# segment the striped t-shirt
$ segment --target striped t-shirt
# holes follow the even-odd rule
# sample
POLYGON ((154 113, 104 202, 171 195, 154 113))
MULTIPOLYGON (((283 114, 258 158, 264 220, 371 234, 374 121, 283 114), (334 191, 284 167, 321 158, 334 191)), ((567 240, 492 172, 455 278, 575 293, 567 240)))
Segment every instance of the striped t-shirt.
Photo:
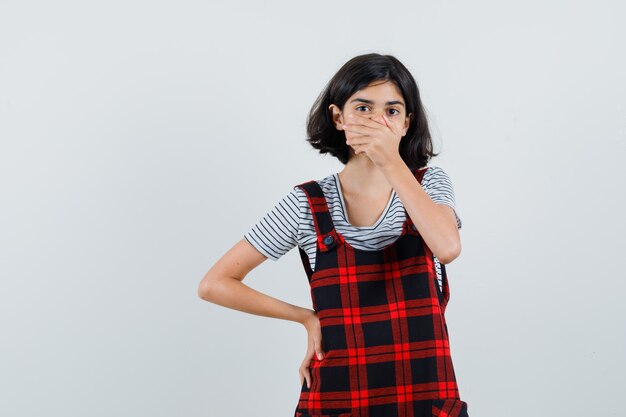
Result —
MULTIPOLYGON (((245 233, 244 237, 262 254, 275 261, 297 245, 308 255, 312 271, 315 267, 316 247, 316 234, 312 215, 306 195, 301 188, 295 186, 276 205, 245 233)), ((333 223, 336 229, 350 245, 357 249, 372 250, 379 250, 396 240, 402 232, 402 226, 406 218, 403 204, 394 189, 386 206, 378 220, 372 226, 358 227, 348 223, 343 195, 337 173, 333 173, 317 181, 321 187, 327 202, 333 223)), ((437 166, 430 166, 424 174, 421 184, 423 189, 435 203, 448 205, 454 209, 458 229, 463 225, 456 211, 454 190, 450 179, 443 169, 437 166)), ((442 284, 440 261, 434 256, 440 288, 442 284)))

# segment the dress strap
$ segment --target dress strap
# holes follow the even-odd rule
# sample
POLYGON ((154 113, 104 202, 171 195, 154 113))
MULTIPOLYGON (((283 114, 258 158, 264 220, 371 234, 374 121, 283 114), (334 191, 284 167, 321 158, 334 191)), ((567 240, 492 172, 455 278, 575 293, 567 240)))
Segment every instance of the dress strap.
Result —
POLYGON ((415 171, 415 176, 420 184, 421 184, 423 178, 425 173, 428 169, 430 167, 424 167, 415 171))
MULTIPOLYGON (((336 230, 330 213, 328 204, 322 189, 318 182, 314 180, 312 180, 299 184, 295 187, 300 187, 304 192, 307 198, 314 222, 317 238, 317 245, 320 251, 325 252, 329 251, 335 248, 338 244, 343 243, 343 237, 336 230)), ((416 234, 420 234, 417 230, 405 209, 406 220, 403 225, 403 233, 416 234)), ((416 178, 420 184, 428 167, 424 167, 413 171, 416 178)))
POLYGON ((443 298, 441 306, 442 313, 444 313, 450 297, 449 285, 447 277, 447 273, 446 269, 445 264, 441 263, 440 264, 442 279, 442 294, 443 298))
POLYGON ((321 187, 318 182, 314 180, 309 181, 296 186, 303 190, 307 197, 314 222, 317 238, 317 245, 319 250, 323 252, 329 251, 335 248, 338 244, 343 242, 342 236, 336 232, 329 209, 327 202, 321 187))

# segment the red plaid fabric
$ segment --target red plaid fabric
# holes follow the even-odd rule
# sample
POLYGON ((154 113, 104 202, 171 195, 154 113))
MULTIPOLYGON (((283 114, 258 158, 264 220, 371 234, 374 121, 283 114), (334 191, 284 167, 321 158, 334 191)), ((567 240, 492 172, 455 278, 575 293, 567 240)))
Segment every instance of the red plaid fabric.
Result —
MULTIPOLYGON (((310 285, 313 308, 320 319, 324 357, 321 361, 314 355, 310 368, 312 387, 308 388, 304 379, 294 417, 469 417, 466 403, 460 399, 450 352, 448 333, 444 313, 449 297, 449 290, 445 265, 441 264, 443 291, 439 288, 433 255, 407 213, 399 238, 379 251, 355 249, 335 230, 322 189, 316 181, 312 180, 298 185, 306 193, 313 216, 317 237, 316 268, 312 272, 307 254, 299 247, 300 254, 310 285)), ((413 172, 420 183, 427 167, 413 172)))

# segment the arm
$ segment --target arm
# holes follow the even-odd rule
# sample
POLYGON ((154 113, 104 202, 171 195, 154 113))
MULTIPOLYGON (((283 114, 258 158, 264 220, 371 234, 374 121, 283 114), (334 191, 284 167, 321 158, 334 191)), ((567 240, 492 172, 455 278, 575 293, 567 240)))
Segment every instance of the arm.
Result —
POLYGON ((300 385, 306 379, 308 388, 312 382, 309 368, 313 355, 317 354, 319 360, 322 360, 324 355, 321 344, 321 326, 318 317, 314 310, 296 306, 277 299, 250 288, 242 282, 248 273, 268 258, 260 252, 244 238, 238 242, 212 266, 200 282, 198 289, 198 296, 204 300, 230 308, 249 313, 268 317, 294 321, 302 324, 307 331, 308 347, 304 358, 298 370, 300 377, 300 385))
POLYGON ((372 161, 382 171, 402 202, 408 214, 422 236, 425 242, 441 263, 449 263, 460 255, 461 248, 460 238, 454 210, 446 204, 436 204, 424 190, 399 154, 399 143, 408 128, 409 116, 405 121, 404 131, 399 125, 397 121, 392 122, 383 114, 372 119, 354 114, 349 114, 349 123, 342 126, 346 133, 346 143, 354 148, 356 154, 365 153, 372 161))
POLYGON ((297 306, 280 300, 260 292, 246 285, 242 281, 249 272, 266 260, 266 256, 262 254, 244 238, 238 242, 215 263, 203 277, 198 287, 198 296, 202 299, 226 307, 252 314, 274 318, 288 320, 304 324, 315 314, 313 310, 297 306))
POLYGON ((404 161, 400 158, 396 163, 389 164, 382 169, 386 177, 398 195, 411 219, 417 227, 425 242, 441 263, 448 264, 458 257, 461 251, 461 243, 454 210, 448 205, 435 203, 424 190, 404 161))

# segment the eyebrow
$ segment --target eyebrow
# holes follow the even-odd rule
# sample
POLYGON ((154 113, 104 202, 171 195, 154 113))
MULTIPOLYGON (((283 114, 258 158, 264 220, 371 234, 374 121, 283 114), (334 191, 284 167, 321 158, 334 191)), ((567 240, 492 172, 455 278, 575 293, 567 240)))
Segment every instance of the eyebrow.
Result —
MULTIPOLYGON (((373 104, 375 103, 371 100, 364 99, 360 98, 356 98, 352 100, 351 99, 350 103, 357 101, 369 104, 373 104)), ((389 101, 384 104, 389 105, 393 105, 398 104, 404 106, 404 105, 405 104, 400 101, 395 100, 393 101, 389 101)))

